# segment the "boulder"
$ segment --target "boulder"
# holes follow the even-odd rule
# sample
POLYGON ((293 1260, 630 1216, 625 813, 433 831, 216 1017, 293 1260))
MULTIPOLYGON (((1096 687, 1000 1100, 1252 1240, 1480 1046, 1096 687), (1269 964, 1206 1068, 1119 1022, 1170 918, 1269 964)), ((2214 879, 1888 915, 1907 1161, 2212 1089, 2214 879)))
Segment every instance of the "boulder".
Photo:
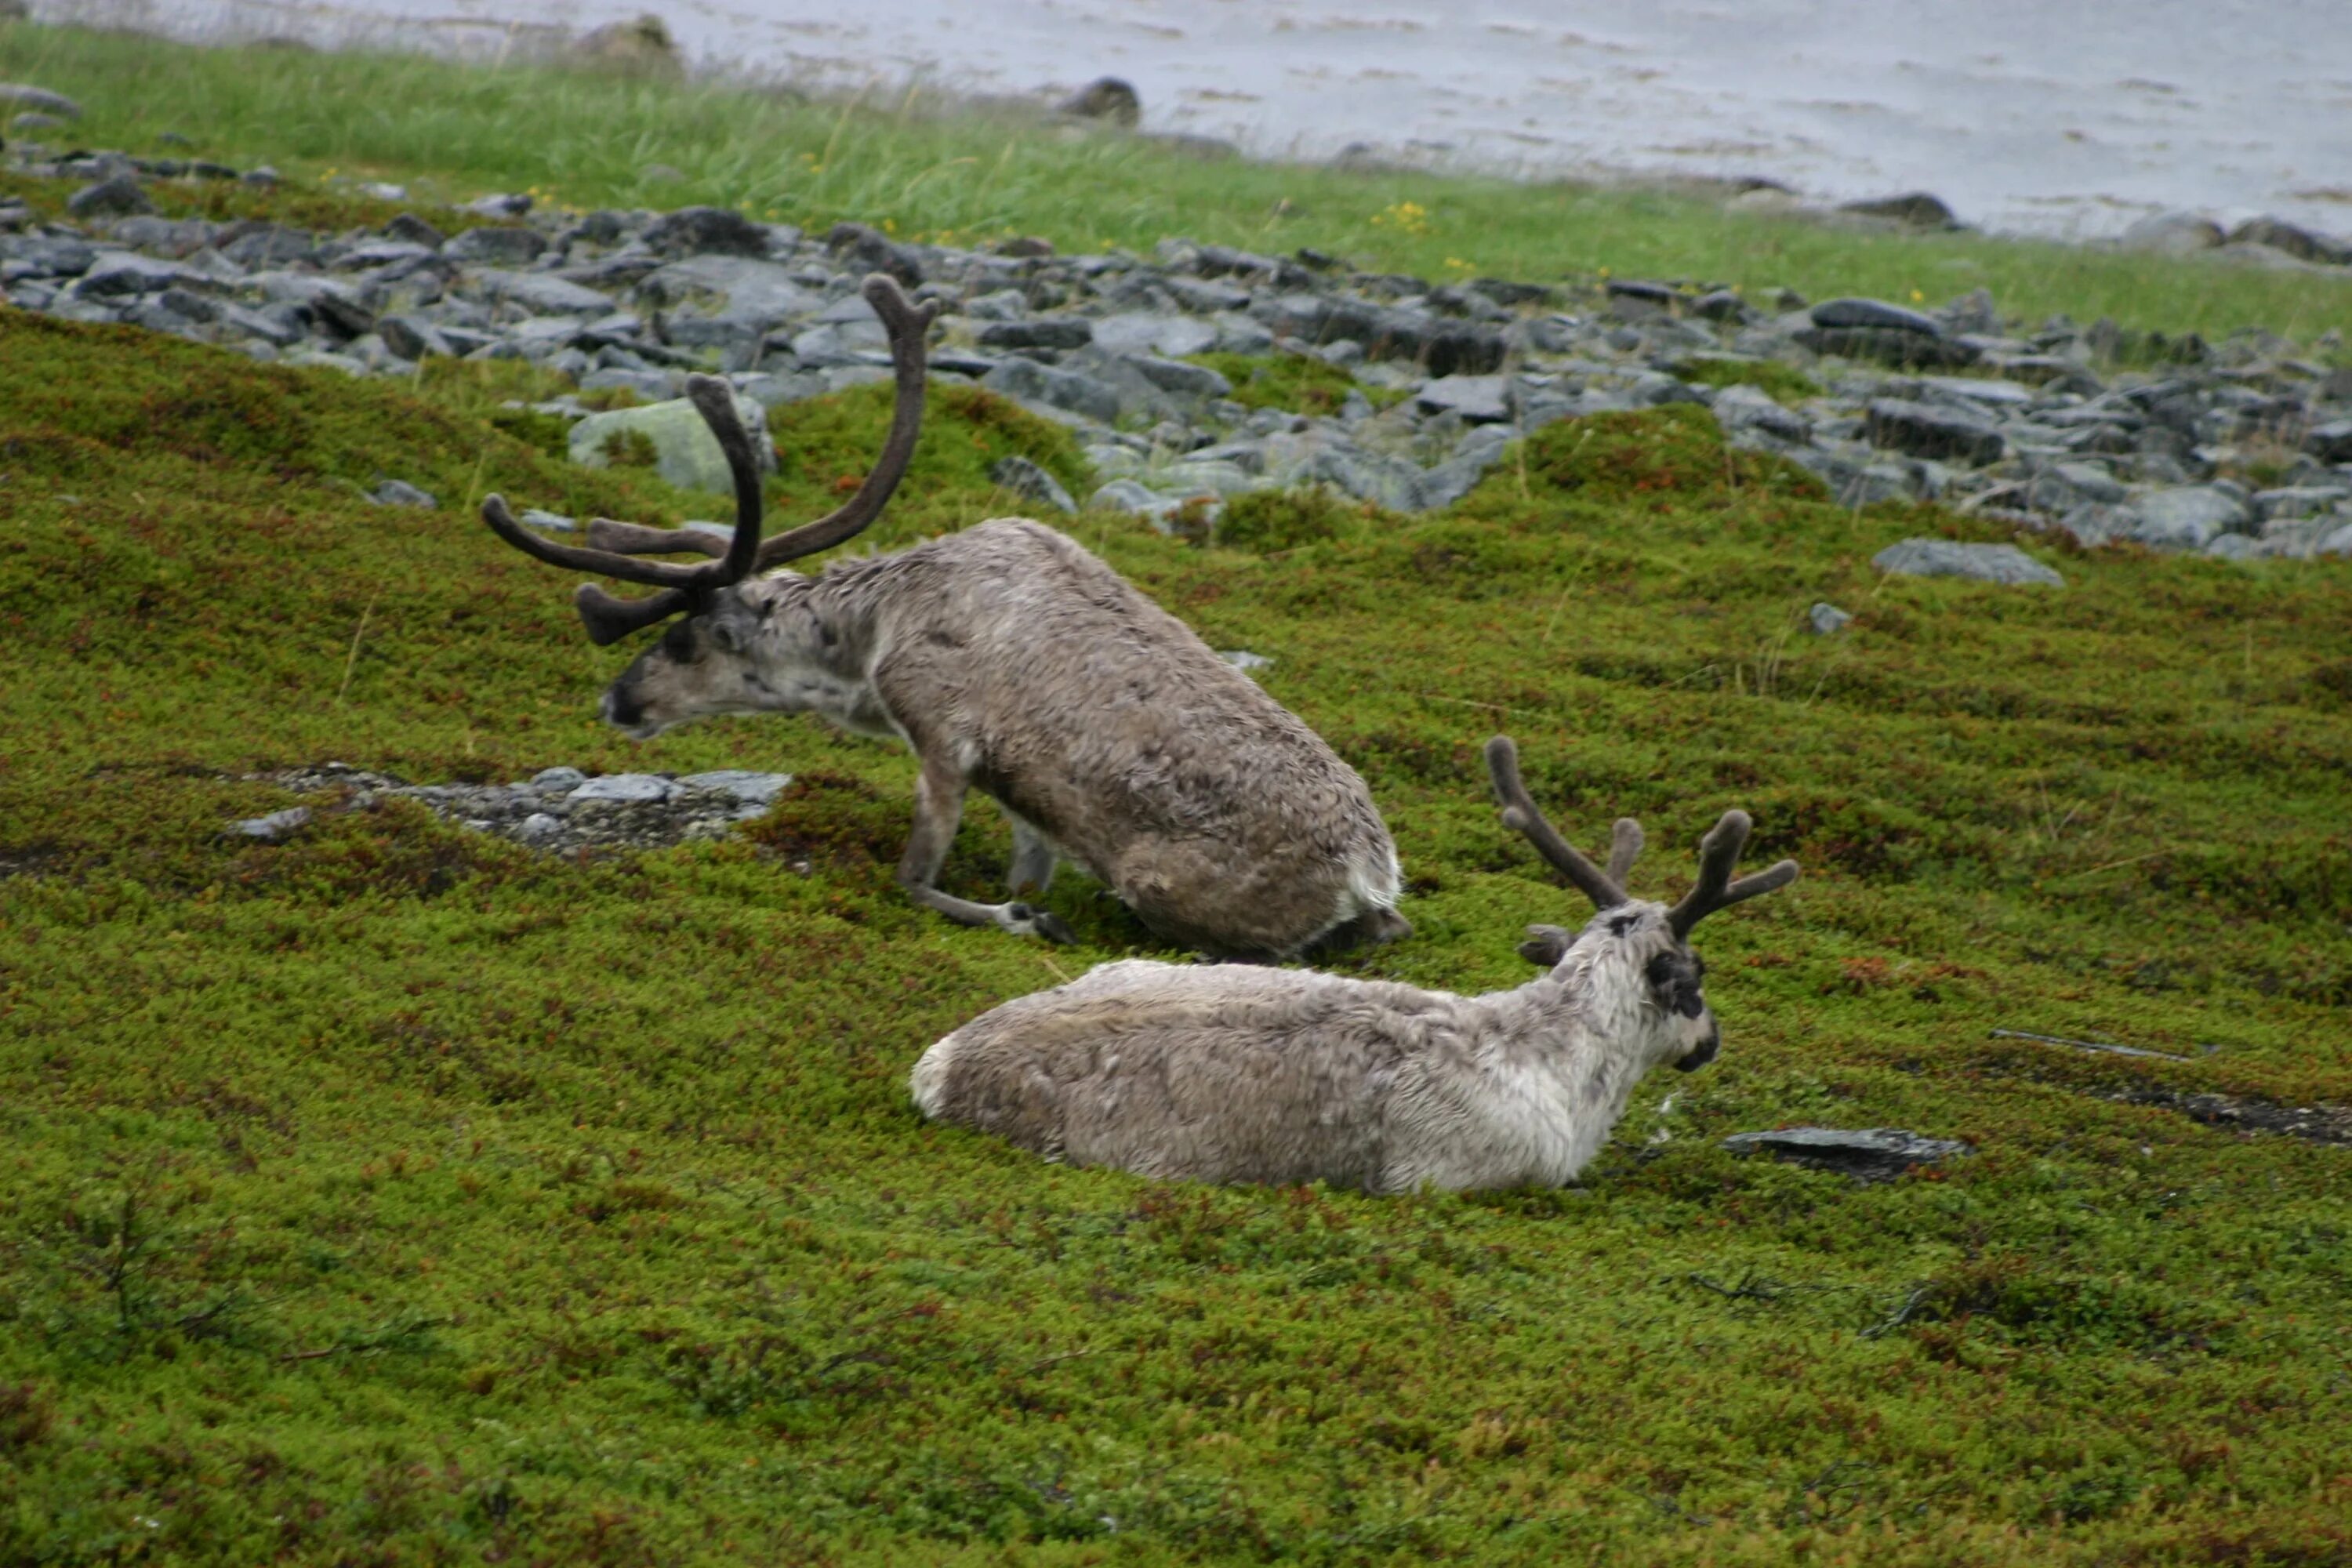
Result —
POLYGON ((2223 231, 2218 224, 2200 215, 2184 212, 2163 212, 2142 217, 2126 228, 2116 243, 2125 249, 2170 255, 2189 254, 2216 247, 2224 242, 2223 231))
POLYGON ((2006 450, 2006 438, 1991 422, 1952 407, 1892 398, 1871 399, 1865 409, 1865 437, 1874 446, 1896 449, 1916 457, 1937 459, 1957 459, 1978 465, 1998 461, 2006 450))
POLYGON ((1740 1155, 1762 1153, 1793 1163, 1849 1175, 1865 1183, 1896 1179, 1915 1167, 1933 1167, 1972 1152, 1966 1142, 1931 1138, 1906 1130, 1885 1128, 1846 1130, 1805 1126, 1736 1134, 1723 1140, 1722 1147, 1740 1155))
POLYGON ((763 258, 770 253, 771 237, 768 227, 731 209, 697 205, 664 214, 647 227, 643 239, 649 247, 667 257, 713 253, 763 258))
POLYGON ((1099 121, 1131 131, 1140 123, 1140 99, 1133 86, 1123 79, 1108 76, 1097 79, 1057 105, 1057 111, 1066 116, 1099 121))
POLYGON ((1873 557, 1873 565, 1890 574, 1928 576, 1955 576, 2010 585, 2065 585, 2060 574, 2011 544, 1960 542, 1939 539, 1914 538, 1887 547, 1873 557))
POLYGON ((1047 471, 1029 458, 1011 455, 992 465, 988 474, 993 483, 1021 498, 1066 515, 1075 515, 1079 509, 1066 489, 1047 471))
POLYGON ((981 384, 1027 406, 1045 405, 1104 424, 1115 423, 1122 405, 1118 389, 1094 378, 1018 358, 1005 360, 982 378, 981 384))
MULTIPOLYGON (((568 448, 572 461, 593 468, 610 466, 609 446, 637 436, 653 444, 656 470, 665 480, 680 488, 732 494, 732 476, 717 442, 690 402, 679 399, 653 405, 593 414, 572 427, 568 448)), ((768 435, 765 409, 759 402, 738 394, 735 402, 765 472, 774 470, 775 458, 768 435)))
POLYGON ((2125 509, 2135 521, 2128 536, 2145 544, 2162 549, 2203 549, 2216 535, 2242 531, 2252 519, 2247 501, 2232 491, 2211 486, 2194 486, 2151 491, 2135 498, 2125 509))
POLYGON ((563 56, 567 64, 616 75, 666 81, 681 80, 685 68, 677 46, 663 19, 647 12, 629 20, 612 23, 593 29, 573 42, 563 56))
POLYGON ((539 316, 604 315, 613 311, 613 299, 597 291, 546 273, 504 271, 486 268, 469 274, 471 284, 484 298, 517 303, 539 316))
POLYGON ((68 211, 77 218, 87 218, 154 213, 153 204, 137 180, 130 174, 119 174, 83 187, 67 201, 68 211))

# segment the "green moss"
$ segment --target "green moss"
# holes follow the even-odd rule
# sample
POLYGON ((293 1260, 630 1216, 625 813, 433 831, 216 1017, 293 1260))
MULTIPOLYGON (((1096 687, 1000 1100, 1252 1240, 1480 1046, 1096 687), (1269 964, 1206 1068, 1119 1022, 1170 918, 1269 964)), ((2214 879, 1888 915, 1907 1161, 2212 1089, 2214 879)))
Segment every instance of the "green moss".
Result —
POLYGON ((1760 361, 1726 355, 1696 354, 1675 363, 1673 373, 1685 382, 1715 387, 1744 384, 1756 386, 1784 405, 1823 395, 1823 388, 1795 368, 1774 361, 1760 361))
MULTIPOLYGON (((2064 556, 2063 592, 1875 577, 1870 554, 1906 533, 2001 534, 1934 509, 1839 509, 1801 472, 1725 447, 1704 410, 1675 407, 1549 426, 1448 515, 1362 520, 1327 498, 1250 498, 1213 550, 1085 519, 1076 534, 1213 643, 1273 656, 1260 678, 1364 773, 1400 840, 1416 936, 1339 968, 1469 991, 1517 984, 1519 927, 1578 913, 1488 802, 1478 743, 1516 732, 1534 791, 1582 842, 1623 812, 1649 828, 1640 890, 1679 891, 1700 832, 1734 804, 1804 879, 1701 930, 1726 1046, 1709 1070, 1648 1087, 1579 1190, 1449 1197, 1184 1188, 1056 1164, 914 1118, 903 1080, 923 1046, 988 1006, 1154 942, 1084 878, 1048 895, 1082 942, 1053 950, 941 922, 894 888, 914 786, 904 752, 795 719, 711 721, 636 746, 594 720, 594 694, 630 655, 585 643, 560 574, 501 546, 472 514, 479 496, 662 523, 709 507, 639 469, 576 470, 499 404, 544 390, 481 365, 368 382, 0 310, 0 1561, 1484 1562, 2031 1563, 2335 1562, 2347 1548, 2340 1462, 2351 1228, 2338 1149, 2210 1129, 2130 1096, 2221 1091, 2304 1104, 2352 1101, 2347 733, 2352 571, 2095 552, 2064 556), (224 823, 295 802, 252 773, 333 758, 428 781, 585 769, 786 768, 797 784, 729 842, 578 864, 330 791, 284 845, 223 837, 224 823), (1729 1131, 1792 1123, 1906 1126, 1975 1145, 1948 1169, 1873 1187, 1720 1150, 1729 1131), (2189 1059, 2122 1059, 1990 1037, 1994 1027, 2123 1042, 2189 1059), (356 488, 387 472, 441 494, 437 513, 372 507, 356 488), (1834 639, 1804 629, 1818 598, 1856 615, 1834 639)), ((1082 481, 1067 435, 978 391, 940 389, 878 547, 969 524, 1000 501, 987 468, 1014 452, 1082 481)), ((775 515, 813 516, 866 470, 888 416, 884 387, 781 410, 775 515)), ((975 801, 945 880, 977 896, 1002 878, 1006 830, 975 801)))
POLYGON ((1347 370, 1306 354, 1246 355, 1215 353, 1192 356, 1192 362, 1217 371, 1233 384, 1232 400, 1250 408, 1275 408, 1289 412, 1328 416, 1338 413, 1350 390, 1361 392, 1375 406, 1389 406, 1402 398, 1401 391, 1360 385, 1347 370))
POLYGON ((1303 545, 1352 537, 1385 519, 1379 507, 1340 496, 1320 486, 1295 489, 1250 491, 1228 500, 1214 529, 1215 543, 1264 554, 1290 550, 1303 545))

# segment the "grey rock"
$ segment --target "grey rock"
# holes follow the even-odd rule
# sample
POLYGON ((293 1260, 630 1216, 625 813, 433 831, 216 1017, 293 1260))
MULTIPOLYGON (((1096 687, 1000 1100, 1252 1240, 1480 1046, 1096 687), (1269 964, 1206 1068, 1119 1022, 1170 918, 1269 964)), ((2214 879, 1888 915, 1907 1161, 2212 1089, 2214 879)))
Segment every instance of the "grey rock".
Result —
POLYGON ((80 119, 83 111, 79 103, 64 95, 30 84, 0 81, 0 105, 55 116, 68 120, 80 119))
POLYGON ((2136 520, 2129 537, 2156 548, 2202 549, 2219 533, 2241 531, 2251 520, 2251 510, 2243 498, 2210 485, 2151 491, 2135 498, 2126 509, 2136 520))
POLYGON ((35 276, 72 277, 85 272, 95 261, 100 252, 85 241, 67 236, 28 235, 0 239, 0 260, 29 268, 35 276))
POLYGON ((1454 374, 1426 382, 1416 395, 1415 402, 1424 413, 1435 414, 1451 411, 1468 423, 1498 423, 1511 418, 1507 378, 1497 374, 1480 375, 1454 374))
POLYGON ((566 798, 573 805, 599 802, 610 802, 624 805, 664 801, 670 797, 676 787, 672 781, 653 774, 624 773, 592 777, 570 792, 566 798))
POLYGON ((492 218, 519 218, 527 215, 535 204, 534 196, 524 193, 493 193, 483 195, 465 204, 462 209, 477 216, 492 218))
POLYGON ((251 280, 274 305, 296 307, 320 326, 345 339, 359 337, 373 329, 374 316, 362 295, 341 281, 306 274, 278 272, 257 275, 251 280))
POLYGON ((2322 539, 2314 549, 2314 554, 2336 557, 2352 557, 2352 522, 2347 522, 2322 539))
POLYGON ((446 237, 439 228, 414 214, 402 213, 385 224, 383 233, 388 240, 415 244, 436 250, 446 243, 446 237))
POLYGON ((1081 317, 1047 317, 1024 321, 994 322, 982 327, 976 338, 982 348, 1003 350, 1029 348, 1076 349, 1094 342, 1093 323, 1081 317))
POLYGON ((16 114, 9 119, 8 127, 12 132, 27 134, 60 128, 68 123, 63 118, 40 111, 26 110, 16 114))
POLYGON ((2334 464, 2352 462, 2352 418, 2330 421, 2315 426, 2307 432, 2302 448, 2322 463, 2334 464))
POLYGON ((194 276, 177 263, 131 252, 109 252, 97 256, 77 284, 76 292, 83 297, 102 298, 156 293, 189 279, 194 276))
POLYGON ((136 249, 177 259, 188 257, 212 243, 215 226, 203 219, 177 220, 149 215, 135 215, 117 220, 108 231, 116 242, 136 249))
POLYGON ((2213 248, 2224 243, 2222 228, 2206 216, 2184 212, 2164 212, 2140 218, 2128 226, 2116 241, 2125 249, 2171 255, 2188 254, 2213 248))
MULTIPOLYGON (((570 460, 592 468, 610 466, 605 448, 614 438, 635 434, 651 442, 656 455, 656 468, 663 479, 679 488, 732 494, 732 476, 718 443, 690 403, 683 398, 643 407, 610 411, 589 416, 572 427, 569 440, 570 460)), ((774 457, 767 429, 765 410, 759 403, 738 393, 734 401, 765 470, 773 471, 774 457)))
POLYGON ((1081 416, 1102 424, 1115 423, 1120 414, 1121 403, 1118 390, 1096 379, 1023 359, 1007 359, 982 378, 981 385, 1032 408, 1041 405, 1081 416))
POLYGON ((545 812, 534 812, 525 817, 516 830, 516 837, 527 843, 542 843, 559 837, 564 825, 560 818, 545 812))
POLYGON ((1711 407, 1718 424, 1727 432, 1758 431, 1780 440, 1801 444, 1811 440, 1811 424, 1802 414, 1784 406, 1756 385, 1737 384, 1719 390, 1711 407))
POLYGON ((1079 509, 1066 489, 1047 471, 1027 458, 1010 455, 992 465, 988 472, 992 482, 1024 499, 1068 515, 1075 515, 1079 509))
POLYGON ((2296 486, 2273 489, 2255 493, 2251 500, 2256 516, 2265 521, 2281 518, 2299 519, 2324 512, 2352 498, 2352 492, 2333 487, 2296 486))
POLYGON ((1121 79, 1106 75, 1094 80, 1057 105, 1057 112, 1066 116, 1101 121, 1129 130, 1137 128, 1140 118, 1139 97, 1132 85, 1121 79))
POLYGON ((676 782, 681 786, 731 795, 741 804, 765 807, 793 781, 790 773, 728 769, 685 775, 676 782))
POLYGON ((1836 208, 1840 212, 1889 220, 1909 227, 1924 229, 1952 229, 1961 226, 1955 214, 1942 199, 1927 192, 1915 192, 1893 196, 1844 202, 1836 208))
POLYGON ((586 782, 587 775, 578 768, 560 765, 542 770, 532 777, 530 784, 543 791, 559 791, 569 793, 586 782))
POLYGON ((1998 461, 2006 449, 2006 440, 1999 427, 1989 421, 1957 409, 1901 399, 1871 399, 1865 409, 1865 436, 1873 445, 1899 450, 1915 457, 1941 459, 1958 459, 1979 464, 1998 461))
POLYGON ((1790 1163, 1847 1174, 1864 1182, 1893 1180, 1916 1166, 1936 1166, 1972 1152, 1966 1142, 1931 1138, 1906 1130, 1885 1128, 1845 1130, 1817 1127, 1797 1127, 1731 1135, 1721 1142, 1724 1148, 1740 1155, 1764 1153, 1790 1163))
POLYGON ((2352 244, 2268 216, 2251 219, 2235 226, 2227 237, 2231 246, 2260 246, 2301 260, 2326 266, 2341 266, 2352 261, 2352 244))
POLYGON ((2224 533, 2214 537, 2204 548, 2203 553, 2218 558, 2237 561, 2257 558, 2265 553, 2263 542, 2244 534, 2224 533))
POLYGON ((539 258, 547 249, 547 237, 530 227, 487 226, 467 230, 446 243, 441 252, 451 259, 464 263, 511 268, 525 266, 539 258))
POLYGON ((530 273, 485 268, 468 274, 472 287, 487 299, 515 303, 538 315, 604 315, 613 310, 613 300, 605 294, 545 273, 530 273))
POLYGON ((261 225, 238 233, 221 247, 223 255, 238 267, 263 269, 312 261, 316 254, 316 243, 308 231, 278 225, 261 225))
POLYGON ((437 510, 437 499, 429 492, 398 479, 386 479, 370 495, 370 500, 380 505, 437 510))
POLYGON ((1873 565, 1889 574, 1928 576, 1956 576, 2010 585, 2064 586, 2063 576, 2011 544, 1966 543, 1938 539, 1912 538, 1889 546, 1873 557, 1873 565))
POLYGON ((2057 510, 2080 501, 2113 506, 2126 501, 2126 489, 2105 468, 2094 463, 2073 461, 2056 463, 2036 479, 2028 495, 2038 510, 2057 510))
POLYGON ((825 243, 840 261, 859 271, 882 271, 909 289, 919 288, 925 280, 921 259, 911 247, 899 244, 875 228, 854 223, 840 223, 828 232, 825 243))
POLYGON ((312 817, 311 808, 305 806, 294 806, 250 819, 243 819, 230 824, 228 833, 268 844, 281 842, 310 823, 312 817))
POLYGON ((376 329, 392 353, 405 360, 415 362, 429 356, 456 357, 456 349, 436 323, 420 315, 397 314, 379 318, 376 329))
POLYGON ((1811 306, 1809 314, 1813 326, 1825 329, 1872 329, 1912 332, 1933 337, 1942 335, 1942 329, 1931 317, 1887 302, 1864 298, 1839 298, 1811 306))
POLYGON ((1147 353, 1123 353, 1114 356, 1156 387, 1173 395, 1195 398, 1222 398, 1229 396, 1234 389, 1228 378, 1212 368, 1147 353))
POLYGON ((128 174, 119 174, 84 187, 68 199, 67 208, 74 216, 86 219, 102 216, 144 214, 151 214, 155 210, 152 200, 135 178, 128 174))
MULTIPOLYGON (((823 310, 823 300, 797 280, 792 268, 776 262, 722 253, 699 255, 668 264, 646 276, 635 287, 638 300, 684 314, 673 315, 669 325, 674 342, 691 342, 697 333, 696 321, 709 321, 755 332, 768 331, 823 310)), ((880 326, 862 300, 854 298, 865 320, 880 326)))
POLYGON ((1853 618, 1851 614, 1825 602, 1816 602, 1809 612, 1809 622, 1813 633, 1822 636, 1831 636, 1842 631, 1853 618))

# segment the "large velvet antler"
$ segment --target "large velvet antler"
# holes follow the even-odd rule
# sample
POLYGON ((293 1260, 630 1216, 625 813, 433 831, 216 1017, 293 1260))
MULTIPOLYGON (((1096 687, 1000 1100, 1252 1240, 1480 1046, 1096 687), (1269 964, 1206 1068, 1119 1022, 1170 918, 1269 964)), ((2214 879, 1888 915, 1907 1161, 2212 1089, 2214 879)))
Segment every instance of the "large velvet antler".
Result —
POLYGON ((1638 823, 1622 817, 1614 825, 1608 869, 1604 872, 1577 849, 1549 824, 1529 796, 1520 777, 1515 743, 1507 737, 1497 735, 1486 743, 1485 753, 1504 823, 1527 837, 1549 864, 1602 910, 1631 901, 1622 884, 1643 842, 1638 823))
POLYGON ((1785 858, 1761 871, 1733 880, 1731 876, 1752 826, 1748 814, 1737 809, 1726 812, 1701 842, 1699 878, 1690 890, 1668 912, 1668 922, 1677 938, 1685 940, 1697 922, 1710 914, 1786 885, 1796 879, 1800 868, 1794 859, 1785 858))
POLYGON ((893 423, 877 463, 855 496, 833 513, 762 542, 759 462, 726 382, 710 376, 689 376, 687 393, 727 458, 736 493, 737 517, 733 537, 725 542, 696 531, 656 530, 599 519, 589 527, 590 548, 562 545, 521 527, 498 495, 485 498, 482 515, 495 532, 520 550, 551 563, 659 587, 664 591, 639 599, 622 599, 594 584, 582 584, 574 597, 591 639, 602 646, 677 614, 695 612, 708 604, 711 594, 758 571, 845 542, 877 518, 907 470, 919 433, 927 363, 925 334, 937 310, 936 302, 915 307, 894 280, 877 273, 866 279, 862 291, 888 332, 896 374, 893 423), (642 561, 640 555, 686 552, 719 557, 702 565, 642 561))

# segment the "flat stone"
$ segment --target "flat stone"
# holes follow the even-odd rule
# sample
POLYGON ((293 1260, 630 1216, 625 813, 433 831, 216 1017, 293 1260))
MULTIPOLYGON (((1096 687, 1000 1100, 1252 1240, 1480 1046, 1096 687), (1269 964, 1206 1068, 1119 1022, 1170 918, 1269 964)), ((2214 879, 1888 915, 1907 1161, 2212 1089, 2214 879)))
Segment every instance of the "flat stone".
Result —
POLYGON ((1864 298, 1839 298, 1811 306, 1809 316, 1815 326, 1826 329, 1875 329, 1913 332, 1931 336, 1942 336, 1942 328, 1929 316, 1886 302, 1864 298))
POLYGON ((591 778, 570 792, 566 799, 574 804, 601 801, 621 804, 638 804, 667 801, 674 792, 675 787, 671 781, 652 774, 625 773, 591 778))
POLYGON ((2156 548, 2202 549, 2218 534, 2242 531, 2251 520, 2250 508, 2240 496, 2216 487, 2198 486, 2151 491, 2135 498, 2126 509, 2137 521, 2129 536, 2156 548))
POLYGON ((1049 317, 1031 320, 989 323, 977 335, 982 348, 1000 350, 1035 348, 1067 350, 1082 347, 1095 341, 1092 322, 1081 317, 1049 317))
POLYGON ((1982 352, 1968 342, 1904 328, 1805 326, 1794 334, 1795 342, 1819 355, 1870 361, 1902 369, 1959 369, 1977 363, 1982 352))
POLYGON ((2303 445, 2305 451, 2324 463, 2333 464, 2352 462, 2352 419, 2339 419, 2327 422, 2315 426, 2307 432, 2303 445))
POLYGON ((1873 399, 1866 405, 1864 434, 1874 446, 1896 449, 1918 458, 1961 460, 1978 464, 1998 461, 2006 449, 2006 440, 1999 427, 1985 419, 1951 408, 1900 399, 1873 399))
POLYGON ((454 260, 470 264, 509 268, 525 266, 547 250, 548 238, 534 228, 486 226, 467 230, 446 242, 441 253, 454 260))
POLYGON ((1906 1130, 1887 1128, 1844 1130, 1818 1127, 1797 1127, 1736 1134, 1722 1140, 1723 1148, 1740 1154, 1764 1153, 1787 1162, 1851 1175, 1867 1183, 1898 1178, 1916 1166, 1933 1167, 1972 1152, 1966 1142, 1931 1138, 1906 1130))
MULTIPOLYGON (((731 254, 700 254, 668 264, 646 275, 636 286, 637 298, 646 302, 755 331, 768 331, 824 309, 824 300, 798 281, 792 268, 776 262, 731 254)), ((673 328, 686 324, 687 317, 673 318, 673 328)), ((870 306, 863 313, 863 320, 873 321, 870 306)), ((686 342, 695 331, 688 328, 687 337, 674 340, 686 342)))
POLYGON ((1500 374, 1454 374, 1425 383, 1414 398, 1422 411, 1433 415, 1450 411, 1470 424, 1500 423, 1510 419, 1507 380, 1500 374))
POLYGON ((2133 222, 2117 239, 2116 244, 2124 249, 2168 255, 2189 254, 2220 247, 2225 239, 2221 226, 2201 215, 2184 212, 2166 212, 2148 216, 2133 222))
POLYGON ((1816 602, 1809 612, 1809 623, 1816 635, 1830 636, 1842 631, 1853 618, 1851 614, 1825 602, 1816 602))
POLYGON ((228 829, 230 833, 257 841, 272 843, 282 841, 311 821, 312 812, 308 806, 294 806, 261 816, 232 822, 228 829))
POLYGON ((486 268, 470 273, 473 288, 488 299, 516 302, 537 315, 604 315, 612 311, 614 302, 606 295, 546 273, 525 273, 486 268))
POLYGON ((1160 390, 1180 396, 1213 398, 1229 397, 1234 389, 1228 378, 1212 368, 1148 353, 1122 353, 1115 356, 1160 390))
POLYGON ((982 378, 981 385, 1025 405, 1044 405, 1108 425, 1117 421, 1122 408, 1118 390, 1094 378, 1050 367, 1024 359, 1007 359, 982 378))
POLYGON ((85 297, 116 297, 158 292, 191 279, 192 275, 177 263, 127 251, 99 254, 81 277, 76 291, 85 297))
POLYGON ((740 804, 766 806, 793 781, 790 773, 729 769, 712 771, 686 775, 676 781, 679 786, 730 794, 740 804))
POLYGON ((1751 384, 1737 384, 1720 389, 1711 407, 1718 425, 1727 432, 1756 430, 1781 440, 1801 444, 1811 440, 1811 424, 1803 415, 1779 403, 1761 389, 1751 384))
POLYGON ((2330 487, 2297 486, 2273 489, 2255 493, 2251 500, 2256 514, 2263 521, 2280 518, 2303 518, 2327 511, 2340 503, 2352 500, 2352 491, 2330 487))
POLYGON ((83 187, 67 201, 68 209, 75 217, 88 218, 110 216, 152 214, 155 209, 151 199, 136 179, 129 174, 121 174, 83 187))
MULTIPOLYGON (((653 444, 656 468, 662 478, 677 487, 732 495, 733 477, 717 440, 690 402, 683 398, 647 406, 598 413, 582 420, 570 432, 569 451, 572 462, 594 468, 611 466, 605 447, 616 437, 641 436, 653 444)), ((734 402, 765 471, 772 471, 775 459, 768 434, 765 409, 760 403, 738 393, 734 402)))
POLYGON ((720 253, 757 258, 769 255, 772 240, 768 227, 730 209, 703 205, 678 209, 662 216, 646 229, 645 241, 651 248, 668 254, 720 253))
POLYGON ((370 493, 370 500, 380 505, 411 508, 421 510, 438 510, 437 499, 429 492, 404 481, 387 478, 370 493))
POLYGON ((587 777, 582 770, 572 766, 560 765, 542 770, 529 781, 531 784, 544 791, 572 791, 586 782, 587 777))
POLYGON ((1878 552, 1873 559, 1874 566, 1889 574, 1928 576, 1956 576, 2010 585, 2065 585, 2061 574, 2011 544, 1967 543, 1945 540, 1918 538, 1903 541, 1878 552))
POLYGON ((1075 515, 1079 508, 1065 488, 1049 472, 1027 458, 1009 455, 991 467, 988 474, 992 482, 1023 499, 1067 515, 1075 515))
POLYGON ((1961 226, 1956 215, 1944 200, 1927 192, 1912 192, 1887 197, 1862 199, 1840 204, 1836 210, 1843 213, 1885 219, 1920 229, 1950 229, 1961 226))

